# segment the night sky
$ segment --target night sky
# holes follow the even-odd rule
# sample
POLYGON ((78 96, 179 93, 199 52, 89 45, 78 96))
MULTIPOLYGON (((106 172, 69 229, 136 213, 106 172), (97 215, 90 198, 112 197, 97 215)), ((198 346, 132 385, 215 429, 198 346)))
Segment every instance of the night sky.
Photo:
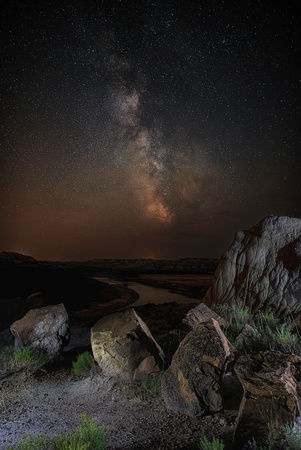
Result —
POLYGON ((140 258, 219 257, 230 245, 237 230, 249 228, 269 214, 301 217, 300 104, 299 2, 258 0, 236 1, 170 1, 123 0, 119 1, 11 1, 1 8, 1 146, 0 163, 1 197, 0 250, 15 251, 48 260, 83 260, 95 258, 140 258))

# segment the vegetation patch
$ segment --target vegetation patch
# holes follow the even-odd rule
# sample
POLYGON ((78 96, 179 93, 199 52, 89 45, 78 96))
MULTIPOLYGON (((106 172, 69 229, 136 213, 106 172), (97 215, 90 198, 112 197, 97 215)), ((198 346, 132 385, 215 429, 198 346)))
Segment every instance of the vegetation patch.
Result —
POLYGON ((228 327, 223 330, 229 341, 235 346, 235 341, 241 332, 244 326, 248 324, 254 329, 248 332, 248 352, 254 351, 277 350, 286 353, 293 353, 297 355, 301 355, 301 340, 296 326, 291 321, 280 323, 280 320, 271 313, 259 313, 253 316, 248 307, 237 304, 235 305, 213 305, 212 309, 229 323, 228 327))
POLYGON ((107 449, 109 437, 104 426, 99 426, 94 422, 93 418, 84 413, 79 416, 82 425, 71 431, 65 436, 60 432, 58 432, 57 436, 51 437, 44 436, 38 437, 31 437, 27 435, 25 437, 17 446, 9 446, 7 450, 103 450, 107 449))
POLYGON ((225 446, 222 440, 219 439, 215 437, 213 437, 211 441, 209 440, 205 437, 202 437, 199 444, 199 449, 202 450, 223 450, 225 446))
POLYGON ((83 376, 87 375, 94 364, 94 359, 92 355, 89 351, 84 352, 79 355, 78 354, 77 360, 72 363, 72 370, 75 375, 79 375, 83 376))
POLYGON ((278 429, 276 428, 272 428, 266 441, 267 442, 257 442, 255 438, 251 439, 244 448, 246 450, 301 450, 301 429, 300 425, 292 424, 285 424, 278 429))
POLYGON ((49 362, 49 357, 46 353, 39 352, 30 346, 22 348, 16 349, 12 346, 7 346, 1 351, 0 356, 0 362, 3 368, 7 371, 11 371, 18 370, 24 368, 34 370, 42 367, 49 362))

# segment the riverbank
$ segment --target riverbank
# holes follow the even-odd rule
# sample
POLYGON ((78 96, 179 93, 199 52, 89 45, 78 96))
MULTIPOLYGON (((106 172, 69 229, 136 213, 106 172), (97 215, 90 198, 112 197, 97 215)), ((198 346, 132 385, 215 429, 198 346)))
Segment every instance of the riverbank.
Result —
POLYGON ((211 285, 213 277, 213 273, 208 275, 194 274, 140 274, 136 276, 123 276, 121 275, 110 278, 110 275, 105 273, 98 273, 93 278, 104 281, 108 283, 114 281, 113 285, 115 286, 115 282, 127 284, 130 283, 136 283, 161 289, 167 290, 175 294, 182 295, 193 299, 198 298, 202 298, 211 285))
MULTIPOLYGON (((201 298, 195 298, 182 294, 176 285, 175 281, 177 276, 172 277, 174 284, 172 290, 165 287, 166 278, 165 276, 157 283, 153 287, 152 281, 140 276, 133 278, 123 280, 124 285, 120 286, 121 279, 105 277, 96 277, 95 279, 103 283, 108 284, 114 288, 121 287, 137 294, 139 298, 130 304, 119 309, 126 309, 129 307, 133 307, 137 313, 147 325, 154 336, 155 337, 168 333, 178 327, 182 320, 189 310, 193 308, 201 302, 201 298)), ((180 284, 183 284, 184 277, 180 277, 180 284)), ((203 286, 204 293, 208 287, 203 286)), ((200 282, 199 275, 196 279, 200 282)))
POLYGON ((145 274, 138 277, 137 281, 141 283, 156 287, 167 289, 173 292, 193 299, 198 298, 202 298, 211 285, 213 277, 213 275, 180 274, 150 274, 152 275, 145 274))

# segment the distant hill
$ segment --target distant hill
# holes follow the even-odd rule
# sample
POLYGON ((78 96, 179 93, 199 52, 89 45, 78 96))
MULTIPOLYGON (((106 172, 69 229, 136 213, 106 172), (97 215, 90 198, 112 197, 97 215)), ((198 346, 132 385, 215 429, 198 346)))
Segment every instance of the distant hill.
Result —
POLYGON ((51 265, 52 267, 71 268, 89 272, 92 274, 98 272, 107 272, 115 274, 121 274, 125 275, 129 274, 152 273, 169 273, 178 274, 182 273, 199 274, 213 274, 220 260, 213 258, 184 258, 173 260, 158 260, 149 258, 147 259, 142 258, 134 259, 96 259, 84 261, 39 261, 30 256, 15 252, 10 252, 2 251, 0 254, 0 262, 1 266, 8 264, 18 265, 23 264, 51 265))
POLYGON ((107 272, 125 275, 129 274, 152 273, 168 273, 179 274, 183 273, 198 274, 213 274, 219 262, 219 259, 209 258, 185 258, 174 260, 166 260, 146 259, 140 258, 142 259, 98 259, 81 262, 75 262, 69 263, 76 267, 89 269, 92 271, 107 272))
POLYGON ((36 262, 36 261, 33 257, 16 252, 9 252, 3 251, 1 252, 0 253, 0 260, 5 261, 14 261, 27 262, 31 261, 32 262, 36 262))

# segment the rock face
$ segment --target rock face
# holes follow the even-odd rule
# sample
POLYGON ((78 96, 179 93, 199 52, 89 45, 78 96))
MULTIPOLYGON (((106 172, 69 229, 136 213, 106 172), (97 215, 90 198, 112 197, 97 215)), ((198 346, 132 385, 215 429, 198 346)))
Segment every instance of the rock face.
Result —
POLYGON ((243 387, 244 394, 241 402, 236 424, 235 435, 235 440, 241 443, 249 440, 254 436, 259 440, 265 441, 270 430, 269 428, 274 425, 278 429, 283 424, 293 422, 300 407, 300 401, 301 387, 297 380, 300 380, 301 372, 301 357, 295 355, 272 351, 267 351, 256 354, 241 356, 235 366, 235 371, 243 387))
POLYGON ((233 244, 224 254, 216 271, 212 286, 207 292, 203 301, 209 306, 214 303, 224 303, 240 302, 250 307, 253 313, 259 310, 263 310, 267 312, 272 312, 279 317, 284 317, 290 314, 297 316, 301 313, 301 220, 296 218, 271 216, 266 218, 249 230, 237 232, 233 244))
POLYGON ((58 353, 69 342, 70 336, 68 320, 68 314, 63 304, 57 304, 59 305, 47 306, 37 309, 30 310, 23 318, 15 322, 11 325, 10 329, 15 338, 16 346, 22 347, 27 346, 31 346, 37 349, 45 351, 51 355, 58 353))
POLYGON ((94 358, 105 375, 110 376, 119 377, 123 379, 133 379, 137 371, 142 371, 142 361, 153 355, 158 366, 162 367, 164 356, 163 352, 152 336, 147 326, 136 313, 133 308, 124 312, 119 312, 109 315, 98 321, 91 330, 91 345, 94 358))
POLYGON ((191 416, 201 415, 207 412, 214 412, 222 410, 221 381, 222 373, 226 360, 231 354, 232 346, 223 334, 217 321, 213 319, 196 326, 183 340, 180 344, 172 360, 171 365, 164 374, 162 380, 162 395, 168 408, 191 416))

